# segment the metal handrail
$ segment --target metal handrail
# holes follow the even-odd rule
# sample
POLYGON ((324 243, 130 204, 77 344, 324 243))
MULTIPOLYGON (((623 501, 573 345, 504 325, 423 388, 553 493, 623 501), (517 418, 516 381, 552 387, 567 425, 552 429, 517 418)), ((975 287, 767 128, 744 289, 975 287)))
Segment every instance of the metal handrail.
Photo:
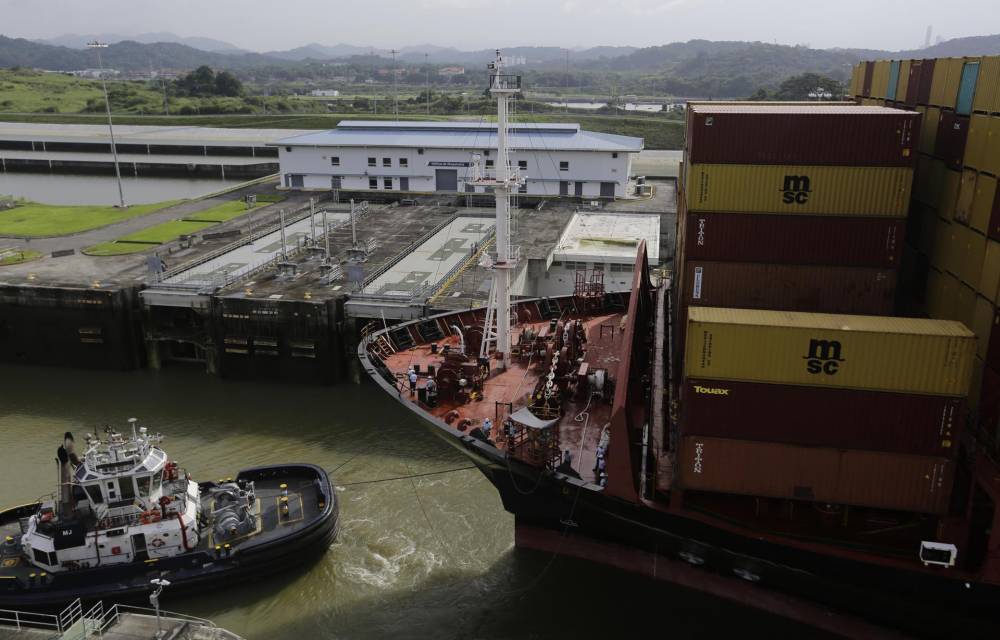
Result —
MULTIPOLYGON (((129 613, 137 615, 155 616, 157 613, 155 609, 130 605, 114 604, 108 611, 106 615, 113 621, 117 621, 123 613, 129 613)), ((159 617, 191 622, 214 629, 217 626, 212 621, 194 616, 167 611, 161 609, 159 612, 159 617)), ((106 624, 102 627, 102 632, 107 629, 110 625, 106 624)))
POLYGON ((0 609, 0 623, 13 624, 19 632, 24 627, 33 628, 50 629, 62 634, 59 616, 52 614, 46 614, 33 612, 13 610, 0 609))

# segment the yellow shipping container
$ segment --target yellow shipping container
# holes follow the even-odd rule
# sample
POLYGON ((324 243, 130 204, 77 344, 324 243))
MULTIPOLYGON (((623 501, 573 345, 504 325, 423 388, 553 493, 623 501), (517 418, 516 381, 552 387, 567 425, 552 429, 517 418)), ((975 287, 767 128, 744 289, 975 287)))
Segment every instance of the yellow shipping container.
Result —
POLYGON ((958 91, 965 59, 961 58, 939 58, 935 62, 930 95, 930 103, 936 106, 954 109, 956 103, 958 91))
POLYGON ((978 288, 978 292, 987 299, 996 304, 1000 303, 1000 243, 990 239, 987 242, 983 267, 978 288))
MULTIPOLYGON (((957 211, 957 206, 962 186, 963 178, 963 173, 949 169, 945 167, 943 177, 942 190, 937 206, 940 216, 946 219, 951 219, 958 218, 957 211)), ((970 190, 970 202, 972 192, 970 190)))
POLYGON ((977 337, 977 356, 985 360, 986 359, 990 336, 993 326, 995 314, 995 307, 993 303, 981 296, 977 296, 975 302, 972 323, 969 327, 977 337))
POLYGON ((982 170, 991 174, 1000 176, 1000 116, 994 116, 989 117, 989 131, 982 162, 983 166, 982 170))
POLYGON ((983 174, 979 174, 976 181, 975 191, 970 209, 969 220, 969 226, 983 234, 987 234, 997 189, 997 178, 983 174))
POLYGON ((987 153, 987 147, 990 136, 990 117, 982 114, 972 114, 970 121, 963 162, 964 166, 984 170, 987 153))
POLYGON ((902 60, 900 63, 899 77, 896 92, 896 102, 905 102, 907 92, 908 88, 910 67, 911 60, 902 60))
POLYGON ((922 113, 920 138, 918 147, 920 152, 929 155, 933 155, 935 150, 936 136, 939 123, 941 110, 937 107, 930 106, 926 107, 918 107, 918 111, 922 113))
POLYGON ((887 90, 890 71, 890 61, 886 60, 880 60, 875 62, 873 71, 870 95, 871 98, 883 99, 887 99, 887 90))
POLYGON ((986 248, 986 237, 963 225, 953 224, 949 229, 949 246, 946 253, 940 262, 932 261, 934 265, 945 269, 967 285, 973 288, 978 287, 981 277, 986 248))
POLYGON ((964 397, 968 392, 975 350, 975 335, 959 322, 906 318, 817 314, 703 307, 689 309, 685 365, 685 375, 694 378, 726 379, 809 386, 849 388, 964 397))
POLYGON ((914 170, 904 167, 860 167, 714 164, 694 164, 688 168, 686 190, 688 210, 696 211, 802 214, 883 217, 903 217, 907 216, 914 170))
POLYGON ((960 184, 954 208, 954 213, 953 218, 958 221, 967 224, 971 214, 971 208, 975 193, 976 177, 976 171, 971 169, 967 169, 959 174, 960 178, 960 184))
POLYGON ((971 325, 973 321, 976 293, 972 288, 963 284, 952 274, 936 269, 931 269, 928 274, 928 281, 926 297, 926 313, 933 319, 959 322, 967 326, 971 325))
POLYGON ((975 111, 992 112, 1000 112, 1000 56, 983 57, 981 62, 973 107, 975 111))

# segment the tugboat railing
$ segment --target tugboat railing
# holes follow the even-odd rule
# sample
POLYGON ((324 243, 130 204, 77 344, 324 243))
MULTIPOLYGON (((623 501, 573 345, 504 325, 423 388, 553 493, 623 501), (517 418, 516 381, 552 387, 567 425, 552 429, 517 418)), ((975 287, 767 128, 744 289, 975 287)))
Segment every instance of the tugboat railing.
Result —
MULTIPOLYGON (((157 616, 156 609, 120 604, 115 604, 100 617, 101 621, 99 632, 102 634, 118 622, 123 615, 130 614, 149 616, 157 616)), ((212 621, 198 617, 161 610, 159 612, 159 617, 193 623, 208 628, 215 629, 216 625, 212 621)))

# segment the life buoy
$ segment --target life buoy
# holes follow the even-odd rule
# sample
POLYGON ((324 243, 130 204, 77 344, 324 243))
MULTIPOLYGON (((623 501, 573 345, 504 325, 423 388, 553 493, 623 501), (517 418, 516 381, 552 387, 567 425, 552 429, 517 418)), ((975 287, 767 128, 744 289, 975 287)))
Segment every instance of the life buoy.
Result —
POLYGON ((458 418, 460 414, 457 410, 451 410, 444 416, 444 420, 446 424, 451 424, 458 418))
POLYGON ((164 540, 160 538, 155 538, 150 542, 151 546, 158 548, 164 546, 165 544, 164 540))

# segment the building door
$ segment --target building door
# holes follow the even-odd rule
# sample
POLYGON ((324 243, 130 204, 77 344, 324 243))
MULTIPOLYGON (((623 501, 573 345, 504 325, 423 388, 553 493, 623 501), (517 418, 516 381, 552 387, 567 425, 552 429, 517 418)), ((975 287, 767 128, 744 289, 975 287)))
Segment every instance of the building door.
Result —
POLYGON ((458 173, 457 169, 435 169, 435 178, 436 182, 435 187, 435 191, 458 191, 458 173))
POLYGON ((602 182, 600 186, 600 196, 604 198, 615 198, 615 189, 616 183, 612 182, 602 182))
POLYGON ((331 179, 331 185, 332 189, 342 189, 342 176, 333 176, 331 179))
POLYGON ((409 177, 399 177, 399 187, 400 191, 410 191, 409 182, 409 177))
POLYGON ((560 181, 559 192, 559 196, 569 196, 569 181, 560 181))
POLYGON ((134 555, 134 561, 144 561, 148 559, 148 555, 145 534, 141 533, 132 535, 132 544, 134 555))
POLYGON ((290 182, 290 187, 295 188, 303 188, 304 184, 304 177, 301 175, 292 174, 289 176, 290 182))
POLYGON ((575 188, 574 195, 578 197, 583 197, 583 189, 584 183, 579 181, 575 183, 575 188))

